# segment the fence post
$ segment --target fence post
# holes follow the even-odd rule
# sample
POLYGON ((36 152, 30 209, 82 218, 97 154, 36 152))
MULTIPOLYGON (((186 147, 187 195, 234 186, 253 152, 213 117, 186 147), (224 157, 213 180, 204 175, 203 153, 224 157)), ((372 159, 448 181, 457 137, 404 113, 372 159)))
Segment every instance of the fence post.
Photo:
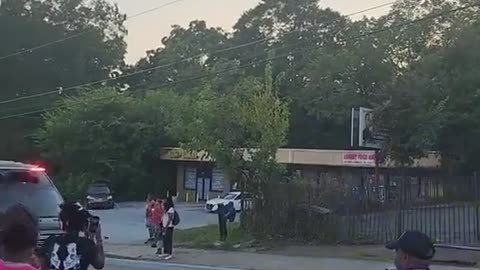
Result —
POLYGON ((402 213, 404 197, 405 196, 404 191, 405 193, 406 177, 407 179, 405 169, 403 169, 403 173, 402 174, 403 176, 399 186, 400 186, 400 194, 398 202, 397 224, 397 238, 398 238, 402 235, 403 231, 403 217, 402 213))
POLYGON ((480 231, 479 212, 479 207, 478 200, 479 198, 478 193, 479 189, 478 182, 477 174, 476 170, 473 174, 474 187, 474 198, 475 202, 478 202, 475 205, 475 228, 476 240, 479 241, 480 241, 480 231))

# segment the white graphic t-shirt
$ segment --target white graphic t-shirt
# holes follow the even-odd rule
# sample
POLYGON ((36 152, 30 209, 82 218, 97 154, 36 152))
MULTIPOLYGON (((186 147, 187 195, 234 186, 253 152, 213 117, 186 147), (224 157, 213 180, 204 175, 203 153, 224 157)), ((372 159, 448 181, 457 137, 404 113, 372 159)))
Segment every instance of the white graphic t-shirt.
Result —
POLYGON ((95 246, 94 242, 89 239, 69 234, 61 236, 53 236, 47 239, 41 249, 42 254, 46 257, 50 270, 87 270, 93 259, 95 246))

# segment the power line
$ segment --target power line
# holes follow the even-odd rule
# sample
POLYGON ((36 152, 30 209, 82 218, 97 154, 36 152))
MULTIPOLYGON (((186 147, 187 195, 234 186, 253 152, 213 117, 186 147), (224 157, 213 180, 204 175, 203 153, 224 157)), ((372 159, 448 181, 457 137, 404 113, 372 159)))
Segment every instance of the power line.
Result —
MULTIPOLYGON (((0 61, 27 53, 31 53, 34 51, 47 47, 60 43, 91 33, 96 31, 97 30, 94 29, 90 30, 71 35, 67 37, 53 41, 49 42, 36 46, 27 49, 23 49, 17 52, 16 52, 3 56, 0 57, 0 61)), ((179 2, 186 1, 184 0, 174 0, 172 1, 153 8, 149 9, 128 17, 125 21, 127 21, 140 16, 156 11, 160 9, 174 4, 179 2)))
MULTIPOLYGON (((296 51, 290 52, 270 58, 263 59, 259 61, 256 61, 236 67, 226 69, 219 71, 185 79, 177 81, 165 83, 160 85, 155 86, 155 88, 162 87, 183 82, 201 79, 206 77, 240 69, 256 65, 290 56, 297 53, 306 52, 324 47, 325 46, 313 46, 307 49, 299 49, 296 51)), ((388 31, 393 29, 400 28, 411 25, 421 22, 461 11, 479 5, 479 4, 456 8, 442 13, 427 16, 414 20, 396 25, 381 28, 377 30, 366 33, 341 40, 338 42, 346 42, 364 38, 373 35, 388 31)), ((37 110, 35 111, 27 112, 19 114, 7 115, 0 118, 0 119, 6 119, 25 115, 39 113, 45 110, 37 110)), ((149 88, 141 90, 147 90, 151 88, 149 88)))
MULTIPOLYGON (((186 57, 178 61, 160 65, 145 69, 135 72, 119 76, 114 78, 110 78, 96 81, 78 85, 62 89, 62 91, 70 91, 78 88, 87 87, 95 85, 109 82, 137 75, 156 70, 166 68, 185 62, 191 61, 197 58, 203 57, 206 54, 202 54, 186 57)), ((249 42, 218 50, 211 52, 211 54, 216 54, 230 51, 255 45, 273 39, 269 37, 265 37, 267 38, 262 38, 249 42)), ((6 100, 0 101, 0 104, 5 104, 38 97, 50 95, 58 93, 58 90, 49 91, 15 98, 6 100)), ((346 17, 350 17, 381 8, 393 5, 396 1, 391 2, 361 10, 350 14, 346 15, 346 17)), ((289 35, 296 32, 303 30, 301 29, 296 29, 285 33, 285 35, 289 35)), ((328 24, 332 23, 337 21, 337 18, 326 22, 328 24)), ((146 12, 150 12, 155 9, 153 9, 136 15, 136 16, 140 16, 146 12)), ((185 1, 183 0, 177 0, 169 3, 171 4, 177 1, 185 1)), ((0 57, 0 62, 2 59, 0 57)))

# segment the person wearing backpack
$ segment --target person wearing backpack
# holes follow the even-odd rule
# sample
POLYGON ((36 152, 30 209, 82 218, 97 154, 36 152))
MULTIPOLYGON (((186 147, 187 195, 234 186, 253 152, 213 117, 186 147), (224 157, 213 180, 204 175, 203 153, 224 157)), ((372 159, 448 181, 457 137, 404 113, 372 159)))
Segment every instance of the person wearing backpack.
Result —
POLYGON ((164 234, 163 239, 163 254, 159 254, 159 256, 166 260, 169 260, 173 258, 173 237, 174 227, 179 224, 180 220, 179 216, 174 207, 173 199, 169 196, 164 202, 165 213, 162 219, 163 231, 164 234))

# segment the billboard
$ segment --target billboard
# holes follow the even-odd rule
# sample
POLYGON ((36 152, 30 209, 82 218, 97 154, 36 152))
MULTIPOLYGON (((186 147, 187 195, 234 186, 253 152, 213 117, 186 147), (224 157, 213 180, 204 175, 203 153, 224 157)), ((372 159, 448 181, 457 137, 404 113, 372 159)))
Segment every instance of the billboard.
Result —
POLYGON ((352 147, 357 147, 375 149, 381 149, 383 145, 385 138, 384 133, 379 130, 374 124, 373 117, 373 110, 368 108, 361 107, 352 109, 351 138, 351 143, 352 147))

